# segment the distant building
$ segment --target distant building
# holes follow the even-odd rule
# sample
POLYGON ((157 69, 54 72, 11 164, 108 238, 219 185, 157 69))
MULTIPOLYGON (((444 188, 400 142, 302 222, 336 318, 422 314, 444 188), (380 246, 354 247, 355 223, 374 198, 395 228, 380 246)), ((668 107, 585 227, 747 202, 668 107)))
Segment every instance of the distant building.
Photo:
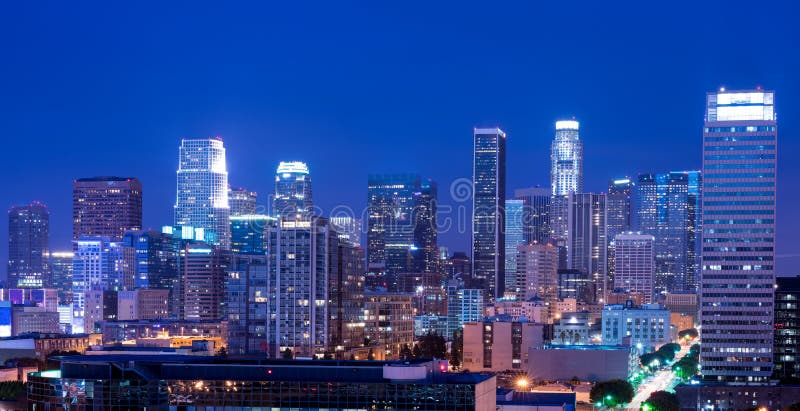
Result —
POLYGON ((102 344, 130 343, 143 338, 154 338, 162 336, 179 337, 201 337, 226 341, 228 335, 227 328, 228 323, 223 321, 182 320, 170 319, 145 319, 147 320, 105 321, 102 325, 102 344))
POLYGON ((518 298, 525 300, 536 297, 548 302, 556 300, 558 295, 558 271, 559 249, 551 244, 529 244, 520 246, 516 250, 518 256, 516 265, 519 282, 517 286, 519 290, 518 298))
POLYGON ((111 241, 106 237, 83 237, 73 242, 75 251, 73 258, 73 318, 72 331, 76 333, 92 332, 94 325, 91 321, 101 320, 95 315, 89 322, 85 322, 87 297, 91 290, 116 290, 123 289, 126 283, 132 282, 134 274, 133 259, 133 254, 124 254, 120 243, 111 241))
POLYGON ((177 254, 178 246, 172 235, 153 230, 130 230, 125 233, 122 239, 122 245, 133 250, 135 263, 134 288, 156 288, 172 290, 177 286, 178 282, 177 254))
POLYGON ((427 315, 416 315, 414 318, 414 326, 415 338, 418 338, 428 334, 436 334, 442 336, 446 339, 450 339, 453 334, 448 332, 448 317, 445 315, 440 315, 431 314, 427 315))
POLYGON ((583 193, 583 145, 579 137, 579 122, 574 120, 562 120, 555 123, 556 132, 551 147, 551 199, 549 215, 550 219, 551 235, 558 245, 563 247, 567 246, 569 226, 568 218, 570 206, 569 193, 583 193))
POLYGON ((106 237, 114 241, 119 241, 127 230, 138 230, 142 228, 142 184, 138 179, 130 177, 94 177, 76 179, 73 183, 73 240, 77 240, 82 237, 106 237))
POLYGON ((44 204, 37 202, 33 202, 27 205, 12 207, 8 213, 8 245, 7 288, 27 287, 34 288, 50 287, 52 282, 49 264, 49 212, 44 204))
POLYGON ((524 234, 525 229, 524 224, 524 204, 523 200, 505 200, 505 261, 504 265, 505 281, 505 294, 515 296, 524 292, 518 288, 520 282, 517 271, 517 247, 527 244, 524 234))
POLYGON ((793 383, 800 381, 800 343, 800 276, 793 277, 776 277, 775 308, 774 365, 774 377, 793 383))
POLYGON ((505 220, 504 203, 506 196, 506 133, 498 128, 474 128, 473 186, 472 191, 473 206, 472 225, 472 278, 482 283, 487 301, 493 301, 504 296, 505 288, 504 266, 505 262, 505 220))
POLYGON ((584 303, 591 301, 592 289, 592 281, 586 271, 574 269, 560 269, 557 271, 558 281, 557 297, 560 300, 571 298, 584 303))
POLYGON ((411 294, 368 292, 365 295, 364 309, 365 337, 371 345, 385 346, 385 357, 391 359, 397 359, 404 344, 413 345, 414 339, 414 316, 412 304, 412 298, 411 294))
POLYGON ((307 164, 299 161, 291 161, 289 162, 281 161, 276 171, 275 182, 275 188, 273 200, 273 216, 287 221, 292 220, 310 220, 313 216, 313 206, 311 178, 307 164))
POLYGON ((671 312, 683 314, 691 316, 697 321, 698 315, 698 295, 694 293, 669 293, 664 296, 663 306, 671 312))
POLYGON ((795 385, 769 384, 735 384, 713 383, 703 383, 699 384, 681 384, 674 388, 680 404, 680 411, 711 410, 747 410, 752 409, 787 410, 790 405, 800 402, 800 386, 795 385))
POLYGON ((591 321, 589 312, 585 311, 581 312, 567 312, 561 313, 559 319, 553 322, 553 336, 552 340, 553 344, 566 345, 583 345, 591 343, 590 339, 591 321))
POLYGON ((270 354, 269 330, 270 322, 269 299, 270 293, 268 260, 266 255, 242 255, 236 254, 232 256, 230 267, 227 273, 226 292, 228 332, 227 339, 228 347, 227 352, 234 355, 251 354, 270 354))
POLYGON ((630 232, 618 233, 614 238, 614 286, 615 290, 620 289, 626 292, 639 293, 643 296, 644 304, 653 303, 654 293, 655 265, 654 237, 650 235, 630 232))
POLYGON ((244 255, 265 255, 267 252, 269 229, 277 225, 277 221, 274 217, 270 217, 266 215, 239 215, 230 217, 231 245, 231 252, 244 255))
POLYGON ((51 252, 49 256, 49 265, 51 269, 52 287, 58 290, 58 298, 59 304, 66 305, 72 304, 72 285, 73 252, 51 252))
POLYGON ((334 227, 339 235, 340 240, 347 242, 356 247, 361 247, 362 225, 362 221, 363 220, 348 216, 341 216, 337 217, 330 217, 330 224, 334 227))
POLYGON ((129 320, 152 319, 159 319, 168 318, 169 314, 169 302, 170 290, 166 289, 136 289, 138 290, 122 291, 118 291, 118 301, 117 306, 118 310, 117 319, 123 321, 129 320))
POLYGON ((183 294, 184 320, 199 320, 212 321, 224 319, 225 300, 224 289, 226 271, 230 263, 230 255, 225 251, 207 245, 197 244, 186 245, 185 253, 180 270, 183 286, 183 294))
POLYGON ((329 298, 332 302, 329 312, 331 327, 331 333, 330 346, 335 350, 336 358, 342 358, 346 352, 358 347, 364 347, 365 325, 363 320, 365 297, 365 250, 348 242, 342 241, 340 236, 337 249, 338 253, 337 258, 338 263, 336 272, 331 281, 331 289, 329 298))
POLYGON ((632 363, 638 367, 638 355, 628 346, 590 345, 551 345, 540 348, 534 348, 529 351, 529 364, 525 370, 529 378, 538 381, 568 381, 575 377, 582 381, 589 381, 596 382, 617 379, 626 380, 632 375, 631 368, 632 363))
POLYGON ((84 294, 85 298, 84 319, 84 329, 92 333, 97 333, 101 332, 103 321, 113 321, 117 319, 118 311, 118 291, 114 290, 105 289, 98 285, 87 288, 84 294))
POLYGON ((656 347, 670 342, 670 312, 656 304, 646 304, 638 308, 631 305, 606 305, 602 312, 602 336, 604 344, 618 345, 623 343, 623 339, 630 337, 632 345, 639 344, 648 347, 656 347))
POLYGON ((548 306, 545 301, 537 297, 526 300, 508 300, 506 299, 497 301, 492 305, 486 306, 486 312, 487 316, 505 316, 510 317, 512 321, 518 321, 525 320, 537 323, 548 323, 550 314, 548 306))
POLYGON ((60 333, 59 320, 59 314, 55 311, 49 311, 42 307, 21 305, 12 307, 12 336, 17 336, 32 333, 60 333))
POLYGON ((585 193, 570 193, 568 197, 569 204, 568 217, 568 236, 567 263, 569 268, 583 271, 587 273, 592 281, 591 296, 591 302, 601 303, 605 301, 605 295, 609 292, 608 288, 609 284, 606 267, 607 260, 606 213, 606 197, 604 193, 599 194, 585 193))
POLYGON ((626 177, 609 181, 608 190, 606 200, 606 234, 608 241, 607 263, 608 277, 614 281, 614 239, 617 234, 633 230, 635 219, 633 203, 635 184, 630 178, 626 177))
POLYGON ((448 327, 448 337, 456 330, 461 330, 465 323, 480 321, 484 315, 483 311, 485 303, 484 293, 484 289, 470 289, 464 288, 464 282, 456 278, 448 281, 447 286, 447 305, 448 327))
POLYGON ((529 367, 528 355, 529 349, 543 346, 544 325, 525 321, 513 322, 501 316, 489 318, 481 322, 470 323, 464 325, 463 343, 463 368, 472 372, 491 371, 499 372, 509 370, 525 370, 529 367))
POLYGON ((226 162, 226 152, 222 139, 218 137, 202 139, 182 139, 179 151, 179 165, 177 173, 177 195, 175 209, 174 227, 191 227, 199 230, 204 241, 225 250, 230 249, 230 231, 229 220, 230 210, 228 198, 228 174, 226 162))
POLYGON ((258 214, 258 208, 257 204, 258 196, 257 192, 250 191, 242 187, 228 187, 228 201, 230 209, 230 217, 238 216, 258 214))
POLYGON ((514 192, 514 199, 523 201, 523 215, 524 237, 526 244, 534 243, 543 244, 549 242, 551 237, 549 212, 551 197, 551 193, 549 188, 536 186, 531 188, 517 189, 514 192))

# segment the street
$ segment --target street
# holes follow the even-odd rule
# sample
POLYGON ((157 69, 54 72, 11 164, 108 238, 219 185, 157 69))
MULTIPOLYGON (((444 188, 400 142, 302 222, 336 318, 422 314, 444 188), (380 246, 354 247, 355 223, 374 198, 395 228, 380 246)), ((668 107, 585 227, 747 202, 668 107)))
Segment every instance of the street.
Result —
MULTIPOLYGON (((651 376, 642 381, 638 388, 633 400, 627 405, 626 410, 639 410, 642 402, 646 401, 653 392, 658 391, 671 391, 676 382, 677 378, 669 367, 658 371, 651 376)), ((690 346, 688 343, 675 355, 676 362, 688 353, 690 346)))

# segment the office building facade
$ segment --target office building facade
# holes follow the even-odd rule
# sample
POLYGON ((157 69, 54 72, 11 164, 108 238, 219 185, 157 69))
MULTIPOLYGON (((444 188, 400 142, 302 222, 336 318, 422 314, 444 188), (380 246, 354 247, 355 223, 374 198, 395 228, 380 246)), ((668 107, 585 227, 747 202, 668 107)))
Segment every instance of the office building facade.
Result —
POLYGON ((200 229, 205 242, 226 250, 230 248, 230 231, 229 220, 230 210, 228 198, 228 174, 226 162, 226 152, 221 138, 211 138, 209 139, 182 139, 179 151, 179 165, 177 173, 177 197, 174 209, 175 213, 174 226, 200 229))
POLYGON ((708 93, 703 138, 703 203, 702 208, 703 244, 701 260, 700 318, 702 344, 700 359, 704 379, 715 381, 765 381, 772 375, 773 361, 773 334, 775 270, 774 265, 777 133, 773 91, 750 90, 746 91, 724 91, 708 93))
POLYGON ((609 286, 606 267, 607 261, 606 212, 606 195, 590 193, 571 193, 568 195, 569 203, 568 224, 569 228, 568 235, 567 263, 569 268, 586 272, 592 281, 592 302, 603 302, 609 286))
POLYGON ((614 278, 613 287, 615 291, 620 290, 626 293, 641 293, 643 297, 643 302, 647 304, 654 302, 655 253, 654 247, 655 241, 654 236, 640 233, 627 232, 617 234, 614 239, 614 278))
POLYGON ((472 279, 483 284, 488 302, 503 297, 505 289, 504 265, 505 261, 505 218, 504 205, 506 190, 506 134, 498 128, 475 128, 474 134, 473 190, 472 241, 472 279))
POLYGON ((774 377, 785 383, 795 383, 800 382, 800 276, 793 277, 777 277, 775 292, 775 325, 774 348, 774 377))
POLYGON ((517 277, 519 281, 517 287, 520 291, 517 295, 517 299, 524 300, 537 297, 547 302, 552 302, 557 299, 558 289, 558 261, 559 255, 557 247, 550 244, 528 244, 517 247, 517 277))
POLYGON ((280 162, 275 174, 275 188, 273 200, 273 213, 274 217, 286 220, 299 220, 308 221, 314 216, 311 179, 309 169, 306 163, 298 161, 292 161, 290 162, 280 162))
POLYGON ((138 179, 129 177, 95 177, 75 179, 73 183, 73 241, 83 237, 106 237, 114 241, 119 241, 127 230, 137 230, 142 228, 142 184, 138 179))
POLYGON ((551 199, 551 191, 549 188, 536 186, 531 188, 517 189, 514 192, 514 199, 523 201, 523 222, 525 243, 536 243, 543 244, 549 242, 551 237, 549 212, 551 199))
POLYGON ((258 194, 255 192, 242 187, 230 187, 228 190, 228 199, 230 210, 230 217, 258 214, 259 212, 257 203, 258 199, 258 194))
POLYGON ((517 248, 522 245, 527 244, 525 240, 524 223, 524 200, 505 200, 505 261, 504 265, 505 281, 505 287, 506 293, 517 295, 520 291, 518 288, 519 281, 517 270, 517 248))
POLYGON ((8 259, 6 287, 42 288, 51 286, 51 273, 49 263, 49 212, 44 204, 37 202, 33 202, 27 205, 12 207, 8 213, 8 259))
POLYGON ((551 145, 551 193, 552 197, 550 211, 551 236, 563 246, 567 240, 569 228, 568 224, 569 204, 568 193, 583 193, 583 144, 579 137, 579 122, 574 120, 562 120, 555 123, 556 132, 555 137, 551 145))

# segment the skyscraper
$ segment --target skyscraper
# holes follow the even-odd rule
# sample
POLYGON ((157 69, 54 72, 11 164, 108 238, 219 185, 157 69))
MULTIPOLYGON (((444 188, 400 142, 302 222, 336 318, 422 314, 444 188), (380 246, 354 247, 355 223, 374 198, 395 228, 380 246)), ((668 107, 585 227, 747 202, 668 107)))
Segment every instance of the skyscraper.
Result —
POLYGON ((527 300, 531 298, 538 297, 547 302, 552 303, 556 301, 558 288, 558 248, 549 243, 547 244, 530 244, 519 246, 517 250, 518 254, 517 266, 518 290, 518 300, 527 300))
POLYGON ((607 258, 607 262, 608 276, 610 281, 614 281, 614 271, 615 267, 614 260, 614 239, 617 234, 632 230, 635 219, 633 213, 632 201, 634 184, 628 177, 609 181, 608 191, 606 201, 607 213, 606 220, 608 245, 607 258))
POLYGON ((265 255, 267 251, 267 232, 270 227, 274 227, 277 223, 276 218, 264 215, 240 215, 230 217, 231 231, 231 251, 238 254, 249 255, 265 255))
POLYGON ((524 235, 525 243, 533 243, 546 244, 551 238, 549 213, 551 198, 551 193, 549 188, 536 186, 531 188, 517 189, 514 192, 514 199, 521 200, 524 202, 523 211, 523 217, 524 235))
POLYGON ((526 244, 524 236, 524 215, 524 200, 505 200, 505 261, 504 265, 505 281, 504 289, 508 292, 518 293, 522 291, 517 288, 519 282, 517 276, 517 248, 522 245, 526 244))
POLYGON ((92 332, 94 324, 84 324, 86 310, 87 294, 93 290, 104 290, 109 289, 110 285, 116 282, 118 272, 115 262, 115 250, 111 250, 119 244, 110 242, 108 237, 82 237, 74 242, 73 270, 73 318, 72 331, 75 333, 92 332))
POLYGON ((257 193, 248 190, 242 187, 234 187, 228 189, 228 198, 230 210, 230 216, 237 216, 257 214, 257 201, 258 197, 257 193))
POLYGON ((178 284, 177 273, 177 257, 178 247, 171 235, 153 230, 132 230, 125 233, 122 240, 123 246, 131 248, 135 256, 135 271, 134 288, 151 288, 172 290, 178 284))
POLYGON ((106 237, 114 241, 119 241, 127 230, 136 230, 142 228, 142 184, 138 179, 129 177, 95 177, 73 180, 73 241, 83 237, 106 237))
POLYGON ((551 193, 553 197, 551 201, 550 212, 550 222, 552 237, 557 240, 560 246, 564 246, 567 240, 569 205, 568 196, 570 192, 583 193, 583 147, 582 142, 579 138, 579 122, 574 120, 562 120, 555 123, 556 132, 551 147, 551 193))
POLYGON ((636 193, 638 231, 655 236, 656 264, 655 288, 657 293, 665 292, 696 292, 699 263, 698 253, 700 232, 700 193, 701 173, 697 171, 680 171, 654 174, 648 173, 639 175, 636 193))
POLYGON ((224 249, 230 249, 230 236, 228 191, 228 176, 225 150, 222 139, 218 137, 206 139, 182 139, 179 151, 179 167, 177 173, 177 197, 175 207, 175 226, 180 227, 186 226, 201 229, 206 242, 224 249))
POLYGON ((781 379, 783 383, 791 383, 800 380, 800 353, 798 349, 800 342, 800 302, 800 276, 793 277, 777 277, 775 292, 775 311, 774 366, 775 370, 774 377, 781 379))
POLYGON ((58 290, 58 304, 63 305, 71 305, 73 300, 73 284, 72 273, 74 252, 50 252, 49 257, 49 264, 51 269, 52 287, 58 290))
POLYGON ((186 257, 181 259, 180 273, 182 277, 183 289, 183 311, 184 319, 193 320, 215 321, 224 319, 225 313, 225 288, 226 274, 230 264, 230 256, 227 251, 204 244, 188 244, 185 249, 186 257))
POLYGON ((280 162, 276 172, 275 181, 275 190, 273 202, 273 210, 274 216, 286 220, 303 220, 307 221, 311 219, 313 215, 313 207, 311 178, 308 167, 305 162, 293 161, 291 162, 280 162))
POLYGON ((397 290, 397 274, 413 272, 434 272, 438 265, 436 219, 437 183, 414 174, 376 174, 368 176, 368 206, 367 257, 370 271, 383 278, 389 291, 397 290))
POLYGON ((357 247, 361 247, 362 220, 349 216, 339 216, 335 217, 330 217, 330 222, 339 235, 340 240, 341 240, 357 247))
POLYGON ((757 90, 708 92, 703 136, 703 202, 702 209, 703 245, 701 258, 700 321, 703 342, 700 355, 703 378, 715 381, 767 381, 772 372, 774 296, 775 276, 774 266, 777 126, 774 104, 774 91, 757 90))
POLYGON ((629 232, 616 234, 614 241, 614 265, 614 289, 621 289, 627 293, 642 293, 645 304, 653 303, 654 290, 655 262, 654 244, 656 239, 651 235, 629 232))
POLYGON ((270 353, 269 332, 270 316, 268 299, 270 294, 268 261, 266 255, 249 255, 233 254, 228 272, 226 287, 227 317, 227 332, 228 352, 235 355, 263 353, 270 353))
POLYGON ((487 301, 493 301, 497 298, 502 298, 505 290, 504 266, 505 262, 505 217, 504 206, 506 186, 506 135, 500 128, 474 128, 473 198, 472 241, 472 279, 483 283, 487 301))
POLYGON ((588 274, 593 284, 593 302, 604 302, 609 283, 606 269, 607 259, 606 216, 606 195, 590 193, 570 193, 568 197, 568 243, 567 263, 569 268, 583 271, 588 274))
POLYGON ((52 286, 49 265, 49 212, 44 204, 37 202, 33 202, 28 205, 12 207, 9 211, 8 276, 6 288, 39 288, 52 286))

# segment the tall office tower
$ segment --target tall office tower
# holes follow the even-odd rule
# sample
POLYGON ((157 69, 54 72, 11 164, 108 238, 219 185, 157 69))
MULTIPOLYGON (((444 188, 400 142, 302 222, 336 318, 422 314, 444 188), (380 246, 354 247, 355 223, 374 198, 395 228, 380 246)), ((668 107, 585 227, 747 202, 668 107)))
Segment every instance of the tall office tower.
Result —
POLYGON ((506 185, 506 134, 498 128, 475 128, 474 133, 473 195, 472 242, 472 276, 474 281, 481 282, 488 302, 504 296, 505 278, 503 271, 505 260, 505 238, 504 234, 505 222, 504 204, 506 185))
POLYGON ((382 279, 390 291, 396 290, 398 274, 408 272, 434 272, 438 264, 437 255, 436 206, 437 183, 414 174, 382 174, 368 176, 368 211, 367 254, 369 269, 382 279))
POLYGON ((214 321, 224 319, 225 315, 225 290, 226 272, 230 264, 230 256, 227 251, 203 244, 190 244, 186 246, 186 257, 181 260, 182 266, 180 272, 183 278, 183 314, 185 320, 197 320, 214 321))
POLYGON ((277 220, 273 217, 265 215, 249 214, 249 215, 230 216, 231 232, 231 251, 238 254, 257 255, 265 255, 267 251, 267 234, 269 227, 273 227, 277 224, 277 220))
POLYGON ((74 252, 50 252, 49 257, 49 266, 51 270, 52 285, 57 291, 59 305, 72 305, 73 297, 72 290, 73 284, 72 273, 74 252))
POLYGON ((615 275, 613 289, 621 289, 627 293, 642 293, 645 305, 654 302, 655 253, 654 249, 655 239, 652 235, 629 232, 616 234, 614 241, 614 251, 615 275))
POLYGON ((621 179, 611 180, 609 184, 606 202, 607 211, 606 222, 606 233, 608 241, 607 261, 608 277, 613 283, 614 279, 614 239, 617 234, 633 230, 634 217, 632 203, 634 184, 630 178, 626 177, 621 179))
POLYGON ((339 216, 337 217, 330 217, 330 223, 336 230, 339 235, 340 240, 341 240, 357 247, 361 247, 362 220, 349 216, 339 216))
POLYGON ((343 358, 344 351, 361 346, 364 342, 364 323, 363 319, 365 282, 365 250, 346 241, 339 239, 337 248, 338 256, 338 267, 331 278, 329 315, 331 326, 331 332, 330 347, 335 349, 335 358, 343 358))
POLYGON ((37 202, 33 202, 28 205, 12 207, 9 211, 8 266, 6 288, 39 288, 52 286, 48 259, 49 253, 49 212, 44 204, 37 202))
POLYGON ((241 187, 228 188, 228 199, 230 210, 230 216, 240 216, 257 214, 257 202, 258 196, 256 192, 253 192, 241 187))
POLYGON ((86 300, 86 295, 93 289, 105 290, 118 278, 115 265, 116 259, 112 247, 116 244, 109 241, 108 237, 82 237, 74 242, 73 269, 72 267, 73 318, 72 329, 73 333, 92 332, 92 325, 84 323, 86 300))
POLYGON ((142 184, 138 179, 127 177, 95 177, 76 179, 73 183, 73 241, 83 237, 107 237, 113 241, 119 241, 127 230, 142 229, 142 184))
POLYGON ((310 173, 306 163, 296 161, 290 162, 280 162, 276 172, 275 181, 275 189, 273 201, 273 212, 274 216, 286 220, 310 220, 313 216, 312 186, 310 173))
POLYGON ((530 244, 518 246, 517 275, 519 282, 516 288, 520 291, 517 296, 518 300, 526 300, 536 297, 540 298, 546 302, 553 303, 557 300, 558 278, 558 263, 559 255, 557 247, 549 244, 530 244))
POLYGON ((505 280, 504 290, 508 293, 518 294, 522 291, 517 288, 519 281, 517 275, 517 248, 522 245, 526 244, 524 233, 524 200, 505 200, 505 262, 504 266, 505 280))
POLYGON ((552 197, 550 209, 550 221, 552 237, 558 242, 560 246, 565 246, 568 235, 568 225, 569 203, 568 196, 570 192, 579 193, 583 192, 583 147, 582 142, 579 138, 579 122, 574 120, 562 120, 555 123, 556 132, 551 147, 551 193, 552 197))
POLYGON ((462 329, 465 323, 480 321, 484 317, 485 295, 483 289, 475 289, 465 288, 465 282, 458 278, 452 278, 446 283, 447 303, 448 331, 448 337, 452 336, 453 332, 462 329))
POLYGON ((638 231, 655 236, 656 264, 655 288, 657 293, 670 292, 696 292, 699 271, 700 211, 700 195, 701 175, 700 171, 681 171, 655 174, 649 173, 639 175, 636 192, 638 231))
POLYGON ((703 203, 702 210, 703 244, 701 260, 700 319, 703 342, 700 357, 704 379, 719 381, 767 381, 772 373, 773 325, 775 273, 774 266, 777 130, 773 91, 749 90, 745 91, 724 91, 708 93, 703 138, 703 203))
POLYGON ((178 249, 172 235, 153 230, 132 230, 126 232, 122 240, 122 245, 132 249, 135 261, 134 288, 157 289, 164 289, 173 290, 178 282, 177 255, 178 249))
POLYGON ((229 353, 235 355, 269 353, 268 327, 269 323, 269 308, 268 299, 270 294, 268 261, 266 255, 247 255, 233 254, 227 276, 226 292, 227 312, 227 340, 229 353))
POLYGON ((593 295, 593 282, 589 275, 585 271, 574 269, 559 269, 557 273, 558 277, 558 289, 557 296, 558 300, 563 300, 567 298, 572 298, 580 302, 591 303, 593 295))
POLYGON ((774 377, 780 379, 782 383, 796 383, 800 378, 800 328, 800 287, 800 276, 793 277, 776 277, 775 300, 774 373, 774 377))
POLYGON ((306 357, 326 353, 329 348, 330 331, 329 312, 331 305, 330 295, 331 289, 331 279, 337 277, 338 235, 324 219, 316 217, 308 221, 279 221, 277 227, 270 228, 268 253, 270 270, 270 283, 274 290, 270 292, 270 313, 274 314, 270 327, 270 345, 271 354, 276 357, 288 347, 296 356, 306 357))
POLYGON ((514 192, 514 199, 521 200, 524 202, 523 214, 524 232, 525 243, 534 243, 545 244, 551 240, 549 211, 551 200, 551 194, 549 188, 536 186, 531 188, 517 189, 514 192))
POLYGON ((593 302, 600 303, 605 301, 605 295, 608 291, 609 284, 606 267, 607 261, 606 212, 606 195, 590 193, 571 193, 567 196, 569 200, 568 219, 568 242, 567 263, 569 268, 579 270, 588 273, 593 283, 593 302))
POLYGON ((206 139, 182 139, 179 151, 179 167, 177 173, 177 197, 174 209, 175 213, 174 223, 176 227, 190 227, 201 229, 204 240, 208 243, 226 250, 230 248, 230 231, 229 219, 230 211, 228 199, 228 175, 226 163, 226 153, 222 139, 218 137, 206 139))

